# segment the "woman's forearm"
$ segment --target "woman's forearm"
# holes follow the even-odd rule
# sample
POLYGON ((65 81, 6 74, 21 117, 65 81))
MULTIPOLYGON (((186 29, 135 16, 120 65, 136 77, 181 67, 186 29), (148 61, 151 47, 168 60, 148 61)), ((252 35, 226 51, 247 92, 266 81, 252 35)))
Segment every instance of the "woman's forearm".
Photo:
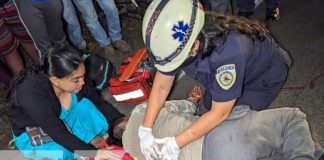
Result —
POLYGON ((190 143, 205 135, 224 121, 229 115, 232 109, 235 102, 235 100, 223 103, 213 102, 213 106, 212 109, 200 117, 199 119, 183 132, 176 136, 176 141, 179 147, 181 148, 190 143))
POLYGON ((146 109, 144 121, 143 126, 148 128, 152 128, 155 121, 159 112, 161 109, 165 101, 164 94, 158 93, 154 93, 152 91, 147 105, 147 109, 146 109))
POLYGON ((148 102, 146 111, 143 125, 148 128, 152 128, 155 121, 159 112, 163 106, 173 84, 174 76, 170 76, 164 75, 159 72, 157 72, 150 95, 148 102))

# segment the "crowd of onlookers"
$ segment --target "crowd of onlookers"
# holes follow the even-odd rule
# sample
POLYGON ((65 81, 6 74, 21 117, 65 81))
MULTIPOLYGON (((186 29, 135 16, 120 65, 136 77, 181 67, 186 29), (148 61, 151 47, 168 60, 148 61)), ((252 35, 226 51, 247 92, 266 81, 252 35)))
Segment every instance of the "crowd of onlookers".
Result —
MULTIPOLYGON (((91 33, 93 37, 98 43, 101 51, 107 58, 109 54, 114 54, 116 50, 126 53, 131 49, 130 45, 122 38, 121 25, 118 10, 115 1, 99 0, 95 1, 89 0, 64 0, 60 1, 56 0, 2 0, 0 3, 0 51, 1 55, 0 68, 0 82, 5 84, 5 86, 9 87, 11 78, 17 76, 24 67, 24 61, 19 52, 19 46, 21 45, 32 61, 32 63, 42 63, 42 59, 48 52, 51 48, 66 45, 72 45, 81 51, 86 52, 88 47, 85 39, 82 34, 82 31, 78 14, 80 14, 85 25, 91 33), (98 5, 104 13, 108 26, 107 30, 98 19, 98 14, 94 2, 98 5), (66 22, 66 29, 63 27, 66 22)), ((225 13, 230 13, 233 1, 231 0, 201 0, 206 10, 225 13)), ((237 0, 238 15, 248 18, 253 14, 257 3, 253 0, 237 0)), ((266 0, 266 19, 277 20, 279 17, 279 0, 266 0)))
POLYGON ((83 21, 90 31, 94 39, 97 41, 105 56, 115 53, 115 49, 126 53, 130 50, 130 46, 122 37, 120 21, 118 10, 114 1, 98 0, 95 2, 91 0, 64 0, 60 1, 56 0, 2 0, 0 3, 0 51, 1 55, 0 70, 0 81, 9 87, 11 78, 17 76, 24 67, 24 62, 19 52, 19 48, 20 44, 28 54, 33 63, 42 63, 44 57, 52 48, 64 46, 68 45, 72 45, 82 51, 87 51, 87 43, 83 37, 78 16, 79 11, 83 21), (98 20, 97 12, 93 3, 98 3, 105 15, 108 26, 108 29, 105 29, 98 20), (64 29, 64 23, 67 23, 67 30, 64 29))

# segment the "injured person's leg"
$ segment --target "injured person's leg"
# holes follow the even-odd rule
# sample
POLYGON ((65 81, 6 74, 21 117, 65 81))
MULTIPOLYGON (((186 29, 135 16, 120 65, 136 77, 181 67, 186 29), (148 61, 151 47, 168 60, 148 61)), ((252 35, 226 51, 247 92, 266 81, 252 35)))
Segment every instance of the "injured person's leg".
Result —
POLYGON ((238 159, 242 160, 261 159, 273 159, 276 154, 283 154, 284 159, 289 160, 313 160, 318 159, 319 154, 315 155, 315 147, 308 124, 306 120, 306 115, 297 108, 284 108, 270 109, 257 112, 247 109, 248 106, 236 106, 233 110, 228 120, 225 121, 213 130, 205 137, 203 153, 203 160, 214 160, 216 156, 221 160, 229 160, 238 159))

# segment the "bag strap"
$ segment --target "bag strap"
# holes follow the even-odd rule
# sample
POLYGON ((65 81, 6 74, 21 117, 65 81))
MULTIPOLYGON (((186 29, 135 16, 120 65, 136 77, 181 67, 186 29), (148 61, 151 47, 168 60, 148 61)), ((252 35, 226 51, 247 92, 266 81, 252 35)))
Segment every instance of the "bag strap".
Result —
POLYGON ((132 60, 128 65, 125 70, 120 77, 119 80, 122 81, 128 80, 135 71, 138 66, 138 65, 143 58, 144 60, 147 51, 146 48, 142 48, 138 50, 137 51, 133 57, 132 60))
POLYGON ((8 144, 8 148, 12 149, 12 150, 16 148, 15 141, 14 137, 13 139, 10 140, 8 144))
POLYGON ((107 62, 106 60, 104 72, 104 77, 101 83, 96 86, 96 89, 101 90, 102 90, 104 85, 107 81, 107 79, 110 77, 107 77, 108 70, 109 64, 108 60, 107 62))

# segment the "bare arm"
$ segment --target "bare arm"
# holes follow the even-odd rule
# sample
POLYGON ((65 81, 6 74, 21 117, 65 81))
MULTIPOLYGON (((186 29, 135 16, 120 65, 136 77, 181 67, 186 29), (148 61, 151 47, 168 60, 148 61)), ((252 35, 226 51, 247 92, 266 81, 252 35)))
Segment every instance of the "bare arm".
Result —
POLYGON ((213 101, 211 110, 207 112, 199 118, 199 119, 183 132, 176 136, 176 141, 179 147, 181 148, 190 143, 201 137, 209 132, 225 120, 229 115, 233 107, 236 100, 236 99, 226 102, 217 102, 213 101))
POLYGON ((148 102, 147 110, 146 111, 145 115, 144 122, 143 126, 148 128, 152 128, 155 121, 159 112, 163 106, 168 95, 172 86, 173 82, 175 77, 166 75, 163 74, 158 71, 157 71, 153 85, 148 102))

